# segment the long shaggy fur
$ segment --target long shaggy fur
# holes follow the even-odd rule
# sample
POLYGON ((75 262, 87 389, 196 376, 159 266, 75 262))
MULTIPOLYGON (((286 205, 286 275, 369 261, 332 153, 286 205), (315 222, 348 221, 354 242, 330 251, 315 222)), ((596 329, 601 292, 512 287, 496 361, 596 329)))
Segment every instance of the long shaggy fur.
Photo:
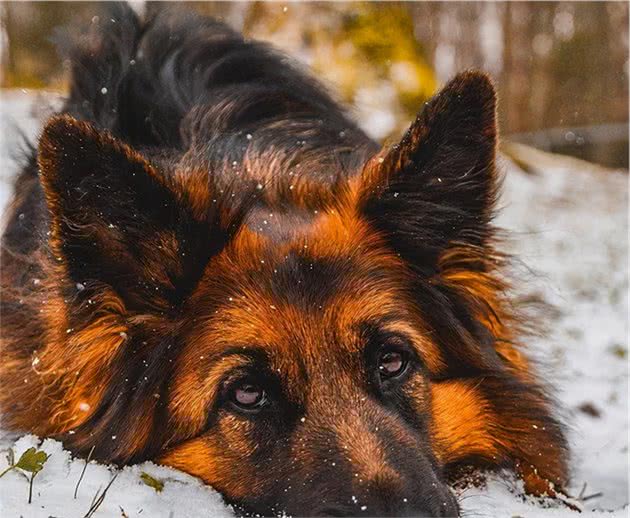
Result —
POLYGON ((126 4, 114 3, 84 31, 59 33, 58 42, 71 67, 69 95, 60 113, 49 121, 18 179, 2 242, 2 359, 0 363, 0 402, 4 427, 58 438, 79 455, 94 449, 94 458, 122 464, 150 459, 184 470, 213 485, 245 512, 347 515, 358 511, 355 496, 369 503, 371 512, 383 515, 402 513, 455 514, 458 508, 443 481, 461 464, 517 469, 530 492, 552 494, 567 481, 566 441, 547 391, 523 349, 527 324, 514 306, 497 235, 492 223, 500 180, 495 162, 497 140, 495 88, 484 74, 466 71, 455 78, 425 106, 398 145, 380 151, 319 83, 294 62, 262 43, 247 41, 221 23, 174 8, 153 8, 141 21, 126 4), (243 379, 250 387, 264 386, 269 402, 260 412, 241 412, 230 398, 243 379), (405 355, 407 371, 397 382, 382 378, 375 366, 388 349, 405 355))

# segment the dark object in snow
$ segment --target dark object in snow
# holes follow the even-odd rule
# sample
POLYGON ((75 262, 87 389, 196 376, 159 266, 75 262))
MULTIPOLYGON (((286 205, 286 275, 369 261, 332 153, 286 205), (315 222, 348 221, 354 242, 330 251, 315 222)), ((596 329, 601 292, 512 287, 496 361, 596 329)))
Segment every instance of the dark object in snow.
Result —
POLYGON ((492 219, 499 181, 495 163, 497 137, 494 87, 479 71, 459 74, 425 106, 398 145, 380 150, 351 120, 314 78, 265 44, 247 41, 221 23, 176 9, 153 6, 143 22, 124 4, 111 4, 84 34, 60 40, 71 65, 70 94, 61 114, 50 120, 18 181, 2 248, 2 345, 0 405, 6 427, 58 438, 75 453, 122 465, 152 459, 199 476, 245 513, 347 516, 454 515, 458 507, 444 480, 460 464, 515 468, 529 492, 552 494, 566 482, 566 442, 544 387, 520 346, 527 331, 513 304, 492 219))
POLYGON ((115 473, 112 477, 108 483, 105 487, 101 493, 100 488, 94 496, 93 500, 87 512, 83 518, 91 518, 96 512, 103 502, 110 488, 116 479, 119 473, 115 473))
POLYGON ((601 418, 601 412, 595 404, 591 402, 584 402, 578 406, 578 410, 587 415, 594 418, 601 418))

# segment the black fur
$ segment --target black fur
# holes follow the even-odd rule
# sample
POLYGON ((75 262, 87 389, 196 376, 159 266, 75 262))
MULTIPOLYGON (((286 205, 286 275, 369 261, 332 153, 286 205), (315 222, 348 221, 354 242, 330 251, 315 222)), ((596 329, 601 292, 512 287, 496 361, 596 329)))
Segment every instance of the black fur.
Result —
POLYGON ((72 64, 70 95, 63 111, 79 119, 92 121, 135 147, 169 149, 182 153, 192 149, 212 163, 222 164, 242 161, 245 144, 253 145, 255 153, 266 153, 272 146, 294 156, 296 147, 301 148, 294 161, 324 147, 341 163, 349 167, 355 165, 354 150, 375 146, 349 118, 319 83, 302 70, 300 66, 261 42, 248 41, 222 23, 175 7, 150 8, 143 24, 126 3, 112 3, 92 25, 87 33, 59 39, 63 42, 61 48, 72 64), (250 144, 245 138, 247 133, 254 135, 250 144))

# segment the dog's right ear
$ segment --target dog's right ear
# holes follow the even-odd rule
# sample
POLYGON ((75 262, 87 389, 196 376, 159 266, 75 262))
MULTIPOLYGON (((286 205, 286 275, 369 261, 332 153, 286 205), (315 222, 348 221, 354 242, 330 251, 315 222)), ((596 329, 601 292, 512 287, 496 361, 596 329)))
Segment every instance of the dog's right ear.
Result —
POLYGON ((193 286, 212 254, 220 250, 228 240, 234 221, 215 204, 204 210, 192 210, 190 200, 171 177, 161 173, 140 154, 108 133, 67 116, 56 116, 48 122, 39 141, 38 160, 42 183, 51 218, 50 237, 51 248, 56 260, 61 263, 72 285, 101 287, 105 285, 114 289, 128 307, 163 310, 179 302, 193 286))

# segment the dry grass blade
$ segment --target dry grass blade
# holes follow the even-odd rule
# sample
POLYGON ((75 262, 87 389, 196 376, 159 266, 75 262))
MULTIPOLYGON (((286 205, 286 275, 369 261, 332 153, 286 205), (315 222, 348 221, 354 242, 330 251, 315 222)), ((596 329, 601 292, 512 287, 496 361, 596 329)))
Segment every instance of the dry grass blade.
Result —
POLYGON ((604 496, 604 493, 602 492, 597 492, 592 494, 584 496, 580 499, 581 502, 585 502, 589 500, 590 500, 604 496))
POLYGON ((88 465, 95 448, 95 446, 93 446, 90 451, 84 465, 74 491, 74 499, 76 499, 79 486, 84 476, 87 466, 88 465))
POLYGON ((95 496, 95 498, 88 511, 83 518, 91 518, 103 502, 108 491, 111 486, 116 479, 119 473, 116 473, 98 497, 95 496))

